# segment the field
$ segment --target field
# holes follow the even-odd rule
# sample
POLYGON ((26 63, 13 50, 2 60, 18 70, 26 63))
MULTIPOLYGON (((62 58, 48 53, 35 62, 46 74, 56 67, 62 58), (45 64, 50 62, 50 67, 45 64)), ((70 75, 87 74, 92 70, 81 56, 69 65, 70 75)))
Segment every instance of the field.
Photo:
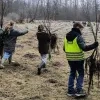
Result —
MULTIPOLYGON (((20 65, 21 66, 15 66, 17 65, 11 66, 6 66, 6 68, 1 70, 0 71, 0 100, 76 100, 73 98, 71 98, 67 96, 67 87, 69 72, 70 71, 67 62, 65 54, 63 51, 63 40, 66 34, 67 33, 71 30, 73 23, 71 22, 64 22, 60 21, 56 22, 56 21, 51 23, 51 29, 52 31, 58 29, 59 29, 59 30, 55 32, 58 36, 58 43, 60 52, 59 53, 52 53, 52 57, 51 61, 48 61, 47 68, 48 70, 42 73, 41 77, 37 75, 37 68, 40 63, 40 56, 38 52, 37 46, 38 46, 36 35, 37 30, 37 26, 40 24, 37 20, 37 22, 30 24, 17 24, 17 26, 21 29, 25 28, 23 27, 28 27, 29 31, 29 33, 24 36, 20 37, 18 37, 18 39, 16 47, 16 52, 14 53, 13 60, 17 61, 20 65), (58 28, 62 27, 61 29, 58 28)), ((97 80, 95 77, 94 88, 92 89, 91 90, 90 94, 87 98, 79 100, 100 100, 100 89, 97 85, 97 80)), ((90 27, 85 27, 83 31, 83 35, 87 44, 93 43, 94 42, 92 34, 90 29, 88 28, 90 27)), ((86 75, 84 85, 86 92, 87 90, 88 84, 88 80, 86 75)), ((91 53, 92 52, 88 52, 87 54, 86 52, 86 57, 90 55, 91 53)), ((99 41, 100 35, 98 35, 98 39, 99 41)))

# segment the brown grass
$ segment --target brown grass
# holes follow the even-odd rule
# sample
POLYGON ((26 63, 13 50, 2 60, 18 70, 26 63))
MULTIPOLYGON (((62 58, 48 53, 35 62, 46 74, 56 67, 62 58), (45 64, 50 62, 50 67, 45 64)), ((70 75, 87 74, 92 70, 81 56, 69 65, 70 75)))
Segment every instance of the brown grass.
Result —
MULTIPOLYGON (((37 40, 35 35, 37 28, 38 24, 37 23, 33 24, 25 24, 29 27, 30 31, 27 35, 20 37, 17 42, 16 51, 13 58, 16 61, 20 63, 20 66, 7 66, 5 69, 1 70, 0 71, 0 100, 76 100, 73 98, 71 98, 66 95, 67 93, 67 86, 69 73, 69 69, 66 58, 65 54, 63 51, 63 39, 65 35, 68 31, 70 31, 72 23, 61 22, 62 25, 65 27, 57 32, 59 39, 60 54, 52 54, 52 58, 50 62, 49 60, 47 66, 48 71, 47 72, 43 72, 41 76, 39 76, 35 73, 37 73, 37 67, 40 63, 40 56, 38 52, 37 45, 37 40)), ((82 100, 99 100, 100 98, 100 90, 97 86, 97 81, 95 78, 95 82, 94 89, 91 90, 91 95, 89 95, 89 97, 85 99, 79 99, 82 100)), ((89 43, 93 42, 93 38, 91 33, 90 33, 88 28, 86 27, 84 30, 84 36, 87 42, 89 43)), ((60 22, 56 22, 52 24, 52 28, 54 29, 55 27, 58 28, 61 26, 57 24, 60 22)), ((85 89, 87 90, 88 85, 87 81, 89 80, 85 77, 85 89)), ((20 27, 24 27, 24 25, 19 25, 20 27)), ((90 54, 90 53, 91 52, 87 53, 90 54)))

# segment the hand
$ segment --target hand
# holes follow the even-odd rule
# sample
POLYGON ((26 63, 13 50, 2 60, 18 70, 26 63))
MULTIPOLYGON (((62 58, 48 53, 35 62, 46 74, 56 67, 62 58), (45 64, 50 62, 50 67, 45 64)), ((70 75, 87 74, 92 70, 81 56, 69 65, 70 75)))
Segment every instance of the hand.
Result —
POLYGON ((29 32, 27 29, 27 34, 29 32))
POLYGON ((96 49, 99 45, 99 43, 98 42, 94 42, 94 45, 96 49))

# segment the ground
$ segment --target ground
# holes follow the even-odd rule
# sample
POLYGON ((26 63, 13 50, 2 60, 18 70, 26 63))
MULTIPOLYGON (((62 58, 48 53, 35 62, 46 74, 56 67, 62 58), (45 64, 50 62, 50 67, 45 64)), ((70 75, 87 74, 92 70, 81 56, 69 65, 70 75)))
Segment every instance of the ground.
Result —
MULTIPOLYGON (((59 54, 57 52, 56 54, 52 53, 52 57, 51 61, 48 61, 47 67, 48 71, 42 73, 41 77, 37 75, 37 68, 40 63, 40 56, 38 52, 37 46, 37 40, 36 35, 37 27, 40 23, 38 20, 37 22, 30 24, 22 24, 16 25, 21 29, 23 29, 23 27, 28 27, 29 31, 30 32, 26 35, 18 38, 17 44, 16 47, 16 52, 14 53, 13 60, 14 60, 20 63, 20 66, 15 66, 17 65, 11 66, 6 66, 6 68, 1 70, 0 71, 0 100, 69 100, 75 100, 75 98, 68 97, 67 94, 67 87, 69 72, 69 66, 68 66, 65 54, 63 51, 63 41, 65 34, 71 30, 73 23, 71 22, 64 22, 60 21, 56 22, 50 22, 52 23, 51 28, 51 30, 55 30, 61 27, 63 28, 55 32, 58 36, 58 43, 60 51, 59 54)), ((94 86, 93 90, 92 88, 90 94, 87 98, 83 99, 79 99, 82 100, 98 100, 100 99, 100 95, 99 94, 100 90, 98 86, 97 85, 97 79, 95 78, 94 86)), ((86 40, 86 43, 89 44, 94 42, 93 37, 91 32, 88 27, 85 27, 84 31, 83 29, 83 35, 86 40)), ((85 77, 85 81, 84 86, 86 91, 87 91, 88 85, 88 80, 86 76, 85 77)), ((85 54, 88 55, 86 54, 90 55, 92 53, 90 52, 89 52, 85 54)))

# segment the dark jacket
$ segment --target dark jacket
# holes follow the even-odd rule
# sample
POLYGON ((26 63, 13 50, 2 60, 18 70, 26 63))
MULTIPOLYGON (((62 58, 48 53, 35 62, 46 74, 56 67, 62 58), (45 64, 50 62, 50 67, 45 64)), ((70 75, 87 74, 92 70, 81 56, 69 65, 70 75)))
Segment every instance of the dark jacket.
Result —
POLYGON ((0 28, 0 47, 2 47, 3 43, 3 29, 0 28))
POLYGON ((2 58, 3 50, 3 30, 4 29, 0 28, 0 55, 2 58))
POLYGON ((37 34, 38 44, 39 53, 42 54, 48 54, 49 52, 50 39, 50 35, 48 33, 44 32, 37 32, 36 36, 37 34))
POLYGON ((22 32, 16 31, 18 30, 11 29, 10 33, 7 33, 9 34, 5 37, 4 42, 4 51, 10 52, 14 52, 15 51, 16 41, 18 36, 21 36, 29 32, 27 30, 22 32))
POLYGON ((73 29, 67 34, 66 35, 66 39, 69 41, 73 41, 77 36, 77 42, 80 48, 84 51, 89 51, 96 48, 96 44, 94 43, 90 45, 86 45, 86 44, 79 29, 75 28, 71 28, 73 29))

